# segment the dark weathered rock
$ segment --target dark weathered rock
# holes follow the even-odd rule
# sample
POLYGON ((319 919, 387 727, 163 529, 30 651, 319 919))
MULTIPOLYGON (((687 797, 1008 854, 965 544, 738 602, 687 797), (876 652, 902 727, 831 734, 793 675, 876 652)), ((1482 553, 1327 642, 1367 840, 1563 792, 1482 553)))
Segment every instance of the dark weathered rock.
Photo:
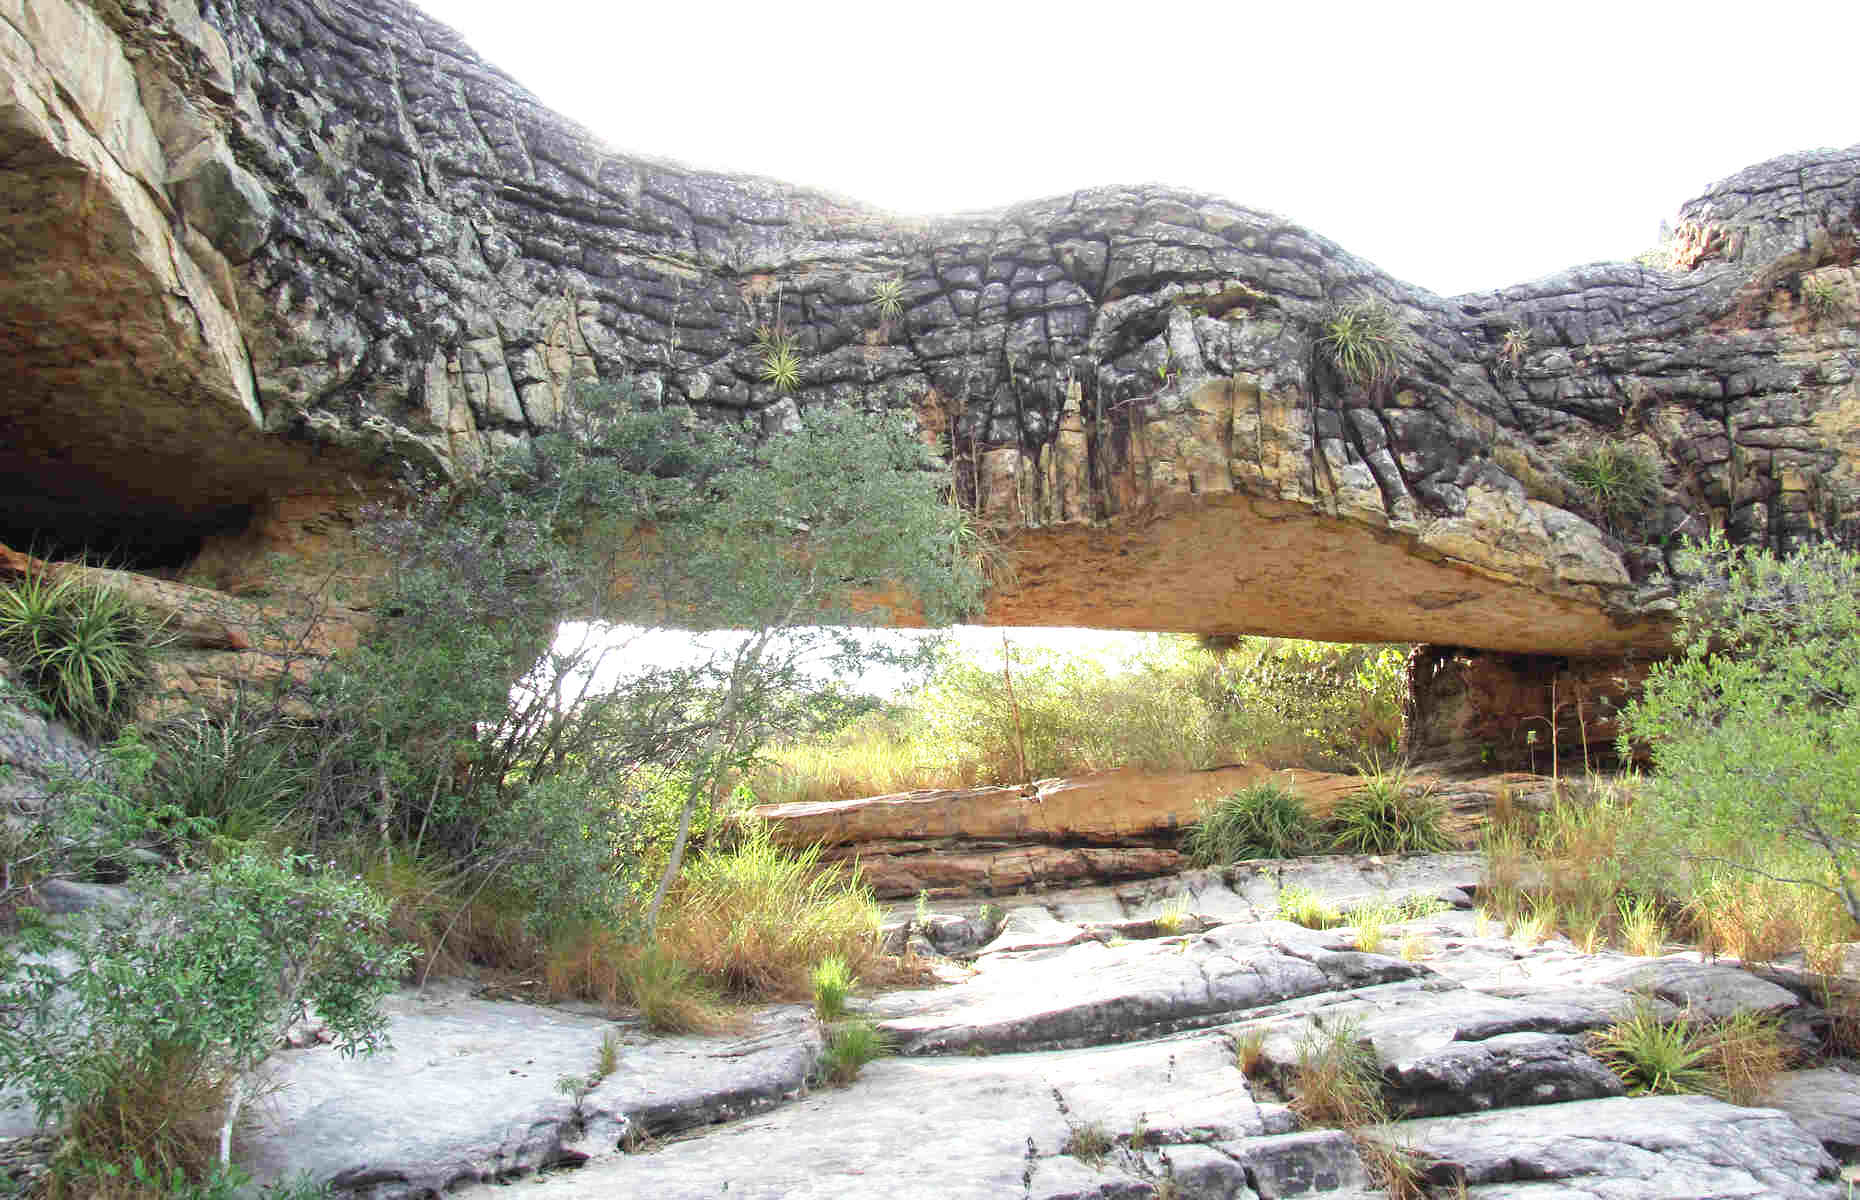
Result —
POLYGON ((1670 535, 1724 524, 1737 540, 1788 546, 1860 514, 1853 438, 1851 307, 1829 319, 1806 308, 1805 280, 1851 288, 1860 149, 1789 156, 1741 172, 1682 209, 1674 270, 1600 263, 1509 289, 1445 299, 1405 285, 1291 222, 1214 197, 1153 186, 1095 188, 987 214, 907 223, 803 189, 613 154, 475 56, 455 34, 399 0, 184 0, 154 6, 39 0, 0 65, 18 100, 0 148, 16 267, 0 285, 12 386, 0 407, 7 535, 156 540, 184 558, 189 538, 229 535, 249 562, 290 537, 279 502, 321 496, 325 509, 405 460, 457 473, 559 422, 579 383, 631 377, 643 396, 773 431, 815 404, 848 403, 907 411, 950 444, 966 503, 1006 527, 1021 569, 992 599, 993 621, 1418 641, 1570 656, 1664 647, 1672 588, 1670 535), (1387 305, 1411 340, 1392 382, 1367 387, 1340 376, 1319 350, 1327 311, 1357 301, 1387 305), (1568 454, 1613 439, 1657 455, 1659 494, 1642 514, 1606 513, 1570 479, 1568 454), (755 332, 777 322, 792 331, 804 362, 792 397, 761 381, 755 332), (902 312, 884 311, 877 285, 901 283, 902 312))

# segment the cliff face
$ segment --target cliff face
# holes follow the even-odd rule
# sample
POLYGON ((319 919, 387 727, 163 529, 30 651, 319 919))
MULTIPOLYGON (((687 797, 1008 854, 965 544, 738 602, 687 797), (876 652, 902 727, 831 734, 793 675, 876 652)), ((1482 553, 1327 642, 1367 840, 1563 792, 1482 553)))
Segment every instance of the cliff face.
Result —
POLYGON ((811 404, 846 403, 908 410, 951 452, 966 502, 1007 531, 1017 570, 991 597, 990 621, 1443 643, 1540 654, 1603 654, 1664 645, 1674 535, 1723 525, 1739 540, 1788 545, 1860 515, 1860 395, 1854 383, 1859 148, 1779 158, 1730 178, 1682 208, 1669 269, 1599 264, 1499 292, 1444 299, 1402 283, 1286 220, 1211 197, 1155 188, 1097 189, 981 215, 911 222, 773 181, 703 173, 611 153, 475 56, 453 33, 395 0, 137 0, 0 0, 0 187, 5 193, 0 345, 14 384, 0 400, 0 540, 111 543, 235 586, 274 550, 312 561, 354 500, 406 461, 456 474, 559 420, 579 381, 632 376, 648 396, 775 432, 811 404), (1392 383, 1367 389, 1339 375, 1319 345, 1334 306, 1368 301, 1393 310, 1413 341, 1392 383), (1627 440, 1658 456, 1662 494, 1642 520, 1612 523, 1561 467, 1574 449, 1627 440), (801 378, 791 394, 763 381, 760 327, 792 334, 801 378))

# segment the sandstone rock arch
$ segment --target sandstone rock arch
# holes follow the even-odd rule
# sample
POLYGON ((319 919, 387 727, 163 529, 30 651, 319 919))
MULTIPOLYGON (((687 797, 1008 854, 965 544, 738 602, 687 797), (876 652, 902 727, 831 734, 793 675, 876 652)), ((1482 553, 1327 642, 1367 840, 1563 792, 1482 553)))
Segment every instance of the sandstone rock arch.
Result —
POLYGON ((556 422, 578 382, 629 375, 652 397, 774 432, 804 404, 847 403, 910 410, 953 459, 965 502, 1006 531, 1019 567, 990 603, 989 621, 1420 642, 1573 660, 1661 650, 1666 643, 1674 536, 1723 526, 1738 540, 1784 546, 1850 525, 1860 513, 1855 258, 1860 148, 1789 156, 1742 171, 1683 207, 1666 261, 1594 264, 1500 291, 1444 299, 1403 283, 1285 219, 1213 197, 1151 187, 1093 189, 986 214, 910 221, 775 181, 700 172, 611 152, 483 62, 451 32, 398 0, 179 0, 133 8, 104 0, 22 0, 0 45, 0 184, 6 188, 0 342, 14 384, 0 400, 0 540, 159 542, 149 561, 211 567, 195 577, 234 586, 244 565, 276 552, 314 561, 356 497, 407 460, 455 474, 556 422), (1643 522, 1615 529, 1560 467, 1570 448, 1628 439, 1659 459, 1662 496, 1643 522), (1364 389, 1331 370, 1316 344, 1331 306, 1361 301, 1392 309, 1414 342, 1392 384, 1364 389), (760 379, 757 329, 789 330, 802 358, 792 395, 760 379), (1814 311, 1807 288, 1845 296, 1843 318, 1814 311))

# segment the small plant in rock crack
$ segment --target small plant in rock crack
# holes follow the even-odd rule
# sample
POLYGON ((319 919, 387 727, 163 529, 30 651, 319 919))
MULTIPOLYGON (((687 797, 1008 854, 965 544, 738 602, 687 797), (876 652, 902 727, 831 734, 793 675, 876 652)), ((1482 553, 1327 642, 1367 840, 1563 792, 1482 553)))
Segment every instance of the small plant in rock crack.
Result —
POLYGON ((1327 903, 1311 888, 1292 884, 1279 890, 1276 905, 1276 914, 1279 919, 1288 920, 1307 928, 1321 930, 1335 928, 1343 924, 1345 919, 1341 912, 1327 903))
POLYGON ((872 299, 880 314, 881 318, 888 322, 901 318, 903 311, 904 284, 901 278, 895 277, 881 280, 873 285, 872 299))
POLYGON ((597 1051, 594 1075, 597 1081, 613 1074, 618 1068, 621 1042, 617 1032, 609 1030, 603 1036, 601 1044, 597 1051))
POLYGON ((1231 1041, 1234 1049, 1236 1067, 1247 1079, 1256 1079, 1263 1073, 1266 1063, 1265 1048, 1268 1032, 1265 1027, 1255 1027, 1232 1034, 1231 1041))
POLYGON ((1401 355, 1412 343, 1410 335, 1393 310, 1377 301, 1336 306, 1324 318, 1318 343, 1339 373, 1351 382, 1363 387, 1392 383, 1399 371, 1401 355))
POLYGON ((1190 898, 1186 895, 1169 898, 1153 921, 1157 928, 1167 934, 1172 935, 1180 932, 1189 913, 1190 898))
POLYGON ((793 392, 799 387, 801 362, 792 336, 783 327, 763 325, 758 331, 756 349, 760 361, 759 376, 781 393, 793 392))
POLYGON ((1101 1167, 1113 1148, 1115 1142, 1100 1122, 1084 1122, 1074 1123, 1069 1121, 1069 1132, 1059 1152, 1093 1168, 1101 1167))
POLYGON ((1381 1091, 1381 1073, 1375 1049, 1361 1035, 1359 1023, 1344 1018, 1327 1029, 1313 1024, 1299 1043, 1290 1081, 1291 1107, 1308 1125, 1350 1128, 1385 1123, 1388 1115, 1381 1091))
POLYGON ((845 1023, 834 1028, 828 1037, 826 1049, 821 1062, 822 1075, 825 1080, 839 1086, 846 1086, 857 1078, 863 1066, 892 1052, 890 1037, 869 1021, 858 1020, 845 1023))
POLYGON ((1515 326, 1505 331, 1501 339, 1499 349, 1499 358, 1501 369, 1507 374, 1516 374, 1532 347, 1533 336, 1529 329, 1521 326, 1515 326))
POLYGON ((1630 525, 1641 518, 1658 498, 1660 489, 1660 468, 1652 453, 1626 442, 1606 438, 1572 453, 1560 462, 1564 473, 1582 491, 1610 526, 1630 525))
POLYGON ((1808 278, 1803 281, 1801 292, 1803 306, 1816 321, 1827 321, 1839 313, 1841 305, 1837 286, 1833 280, 1825 278, 1808 278))
POLYGON ((1710 1067, 1711 1043, 1699 1035, 1684 1021, 1664 1021, 1652 1001, 1637 996, 1627 1014, 1605 1029, 1590 1035, 1595 1056, 1615 1072, 1633 1095, 1700 1093, 1715 1095, 1722 1094, 1721 1080, 1710 1067))

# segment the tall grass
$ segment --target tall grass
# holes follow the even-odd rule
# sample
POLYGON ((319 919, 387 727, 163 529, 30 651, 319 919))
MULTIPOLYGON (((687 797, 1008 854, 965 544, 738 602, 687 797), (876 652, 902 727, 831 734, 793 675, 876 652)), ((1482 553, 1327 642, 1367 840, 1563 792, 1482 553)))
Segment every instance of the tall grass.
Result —
POLYGON ((764 827, 756 825, 732 848, 707 851, 686 866, 672 893, 659 932, 659 946, 673 958, 718 981, 732 996, 810 999, 814 966, 832 955, 840 958, 854 977, 870 976, 878 962, 881 915, 870 890, 847 865, 820 863, 818 846, 797 853, 773 846, 764 827))
POLYGON ((1187 832, 1185 850, 1199 866, 1226 865, 1254 858, 1287 858, 1315 851, 1322 842, 1320 830, 1296 793, 1267 781, 1228 795, 1205 807, 1200 820, 1187 832))

